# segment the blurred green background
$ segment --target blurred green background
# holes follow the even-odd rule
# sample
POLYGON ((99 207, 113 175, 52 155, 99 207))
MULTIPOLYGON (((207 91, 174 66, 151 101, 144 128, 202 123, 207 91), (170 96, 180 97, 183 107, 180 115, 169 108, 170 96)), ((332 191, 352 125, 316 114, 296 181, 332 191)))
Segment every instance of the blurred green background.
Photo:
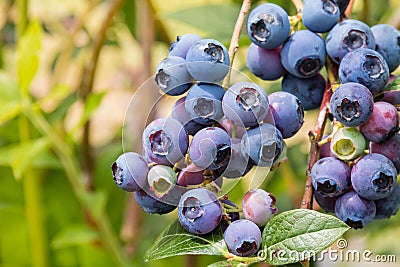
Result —
MULTIPOLYGON (((220 259, 206 256, 183 256, 147 263, 143 262, 143 255, 166 226, 176 219, 176 212, 165 216, 144 214, 133 200, 131 195, 118 189, 113 183, 110 166, 122 151, 141 151, 140 143, 141 127, 148 118, 148 112, 159 96, 157 91, 148 92, 134 113, 126 114, 131 98, 146 80, 152 76, 155 67, 167 54, 169 44, 179 35, 191 32, 206 38, 215 38, 228 46, 231 34, 241 4, 240 0, 194 0, 190 1, 168 0, 117 0, 111 1, 89 0, 0 0, 0 263, 0 267, 93 266, 204 266, 220 259)), ((262 187, 274 194, 280 211, 298 208, 303 191, 308 148, 307 132, 313 127, 317 112, 307 112, 302 131, 288 141, 288 162, 269 174, 262 187)), ((400 214, 389 220, 376 221, 364 229, 357 231, 351 230, 345 235, 350 248, 369 249, 375 254, 397 255, 397 262, 379 266, 400 266, 400 248, 397 243, 400 232, 400 214)), ((400 27, 400 0, 356 0, 352 17, 360 19, 369 24, 387 23, 400 27)), ((269 93, 280 89, 280 81, 266 82, 259 80, 247 70, 245 60, 249 40, 243 31, 234 67, 265 88, 269 93)), ((165 115, 175 98, 171 97, 160 102, 152 112, 153 117, 165 115)), ((328 260, 314 264, 320 266, 376 266, 377 263, 335 262, 328 260)), ((236 186, 230 194, 231 199, 238 203, 248 187, 245 181, 236 186)), ((289 0, 273 1, 286 9, 291 16, 296 10, 289 0)), ((253 6, 261 2, 253 0, 253 6)))

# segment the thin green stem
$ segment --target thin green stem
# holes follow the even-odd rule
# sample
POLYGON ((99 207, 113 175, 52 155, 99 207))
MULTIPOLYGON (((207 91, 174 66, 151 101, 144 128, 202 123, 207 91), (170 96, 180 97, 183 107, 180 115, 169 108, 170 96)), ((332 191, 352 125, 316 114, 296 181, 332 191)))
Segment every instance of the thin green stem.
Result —
POLYGON ((82 172, 77 161, 70 148, 69 144, 65 143, 63 139, 54 131, 39 109, 34 109, 32 103, 25 103, 25 108, 24 113, 28 118, 36 129, 44 136, 48 137, 54 148, 55 152, 59 158, 63 166, 69 181, 78 200, 86 211, 88 211, 97 226, 104 245, 108 247, 110 252, 118 265, 126 267, 130 265, 123 252, 116 236, 112 229, 108 216, 103 211, 96 215, 92 209, 91 211, 90 198, 91 193, 86 190, 85 185, 82 179, 82 172))
POLYGON ((22 35, 26 28, 28 23, 28 17, 27 12, 28 0, 16 0, 17 6, 18 17, 17 30, 17 37, 23 36, 22 35))

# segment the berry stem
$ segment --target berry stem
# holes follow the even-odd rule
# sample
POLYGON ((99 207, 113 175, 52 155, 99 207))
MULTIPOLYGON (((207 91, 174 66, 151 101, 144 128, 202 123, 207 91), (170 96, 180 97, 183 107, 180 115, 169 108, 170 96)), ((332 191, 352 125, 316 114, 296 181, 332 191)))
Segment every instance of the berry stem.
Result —
POLYGON ((337 67, 328 57, 326 67, 328 74, 328 81, 325 90, 317 119, 313 129, 309 133, 309 137, 311 144, 308 160, 306 178, 305 189, 302 200, 300 208, 305 209, 312 209, 312 204, 313 190, 311 176, 311 171, 312 167, 319 158, 319 147, 318 142, 321 141, 324 131, 326 123, 329 110, 329 106, 330 100, 332 93, 332 87, 336 87, 337 67), (333 84, 331 87, 331 82, 333 84))
POLYGON ((228 74, 224 80, 223 83, 223 87, 226 88, 228 87, 230 82, 231 72, 234 60, 235 55, 239 47, 239 44, 240 34, 247 15, 248 14, 251 7, 252 0, 243 0, 240 12, 239 13, 237 20, 235 24, 230 43, 228 51, 229 56, 230 60, 230 67, 231 67, 228 74))

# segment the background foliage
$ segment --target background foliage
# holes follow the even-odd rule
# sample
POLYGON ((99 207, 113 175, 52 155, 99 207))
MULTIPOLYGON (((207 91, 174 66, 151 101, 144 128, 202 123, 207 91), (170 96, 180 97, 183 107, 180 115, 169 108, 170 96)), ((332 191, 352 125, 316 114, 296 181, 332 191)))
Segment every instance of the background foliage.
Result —
MULTIPOLYGON (((47 0, 2 0, 0 4, 0 267, 93 266, 204 266, 217 260, 206 256, 174 257, 145 264, 143 257, 158 236, 176 217, 176 212, 166 216, 147 215, 138 208, 131 195, 120 190, 113 184, 110 165, 122 151, 141 151, 137 141, 148 114, 140 106, 129 109, 132 127, 122 132, 130 99, 143 82, 152 75, 155 65, 166 56, 169 44, 178 35, 190 32, 221 41, 227 45, 241 4, 239 0, 195 0, 191 1, 133 0, 71 0, 67 1, 47 0), (123 135, 131 141, 122 145, 123 135)), ((278 197, 277 206, 281 212, 299 207, 303 190, 308 148, 307 133, 315 120, 316 112, 307 112, 302 132, 287 141, 289 161, 268 175, 263 187, 278 197)), ((400 248, 396 239, 400 234, 400 214, 390 220, 375 221, 365 229, 346 233, 349 248, 370 249, 376 254, 396 254, 400 262, 400 248)), ((356 0, 353 15, 371 25, 378 23, 389 23, 398 27, 400 23, 400 0, 356 0)), ((245 58, 249 42, 244 33, 234 67, 261 85, 269 92, 279 90, 281 81, 263 82, 246 70, 245 58)), ((248 187, 244 181, 229 194, 232 199, 239 201, 248 187)), ((165 99, 152 116, 161 116, 166 112, 173 99, 165 99)), ((158 96, 158 92, 148 92, 142 107, 150 107, 158 96)), ((281 4, 292 16, 296 11, 289 0, 269 1, 281 4)), ((328 262, 319 263, 322 266, 346 266, 346 263, 328 262)), ((351 262, 347 266, 358 265, 351 262)))

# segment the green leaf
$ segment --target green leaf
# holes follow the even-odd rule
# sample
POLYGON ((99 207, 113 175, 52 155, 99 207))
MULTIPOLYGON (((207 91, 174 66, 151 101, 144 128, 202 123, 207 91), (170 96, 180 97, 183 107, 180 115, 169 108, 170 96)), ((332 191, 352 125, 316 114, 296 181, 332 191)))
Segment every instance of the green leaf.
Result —
POLYGON ((166 229, 163 232, 157 239, 154 244, 146 253, 144 257, 145 261, 151 261, 174 256, 190 254, 195 255, 227 255, 228 253, 225 243, 223 239, 223 234, 220 228, 218 228, 210 234, 200 236, 191 234, 180 225, 179 221, 175 221, 166 229))
POLYGON ((19 84, 22 90, 22 92, 27 93, 29 88, 29 86, 35 75, 38 69, 39 65, 39 55, 41 48, 41 43, 42 29, 38 21, 32 21, 28 26, 18 43, 17 50, 17 71, 19 84))
POLYGON ((87 194, 84 195, 86 203, 90 206, 91 213, 95 218, 96 219, 100 218, 100 215, 104 212, 107 201, 107 194, 103 191, 98 190, 95 192, 91 192, 87 194))
POLYGON ((0 166, 11 166, 15 176, 18 179, 20 179, 24 171, 28 167, 51 168, 55 169, 60 168, 60 163, 58 159, 49 151, 49 142, 47 138, 40 138, 42 139, 31 140, 31 141, 15 144, 10 145, 2 147, 0 151, 0 166))
POLYGON ((226 261, 222 261, 216 262, 207 266, 208 267, 245 267, 249 265, 241 262, 229 261, 224 260, 226 261))
POLYGON ((20 102, 17 102, 13 101, 15 102, 10 102, 0 106, 0 125, 1 125, 11 120, 20 114, 22 110, 22 106, 20 102))
POLYGON ((19 101, 20 99, 19 88, 17 83, 9 74, 5 72, 0 70, 0 104, 3 105, 7 103, 19 101))
POLYGON ((265 227, 263 233, 263 249, 266 262, 272 265, 283 265, 298 262, 315 255, 331 245, 346 232, 349 228, 346 224, 334 216, 325 214, 313 210, 297 209, 281 213, 269 221, 265 227))
POLYGON ((85 244, 87 244, 99 240, 99 236, 97 232, 85 225, 79 225, 77 226, 73 226, 68 228, 64 228, 60 233, 56 235, 51 244, 52 248, 57 249, 85 244))
POLYGON ((207 33, 207 36, 220 40, 222 42, 227 42, 231 39, 231 34, 240 10, 240 5, 232 3, 231 4, 225 3, 224 5, 220 4, 196 6, 186 9, 179 10, 175 12, 166 14, 162 16, 163 18, 176 20, 188 24, 201 30, 207 33), (216 27, 211 25, 219 25, 216 27))

